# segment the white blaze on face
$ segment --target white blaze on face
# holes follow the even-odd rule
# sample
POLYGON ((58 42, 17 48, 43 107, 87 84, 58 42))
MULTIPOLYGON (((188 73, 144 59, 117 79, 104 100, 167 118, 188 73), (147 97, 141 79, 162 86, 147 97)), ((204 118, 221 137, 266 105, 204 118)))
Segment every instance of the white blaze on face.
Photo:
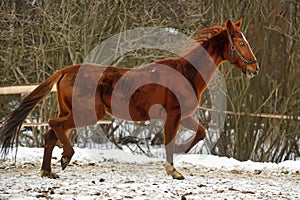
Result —
POLYGON ((252 53, 252 49, 250 47, 249 43, 243 33, 241 33, 243 39, 247 45, 248 45, 249 49, 253 55, 255 60, 256 60, 256 58, 253 52, 252 53))
POLYGON ((249 44, 246 38, 243 33, 241 33, 243 40, 248 44, 249 44))

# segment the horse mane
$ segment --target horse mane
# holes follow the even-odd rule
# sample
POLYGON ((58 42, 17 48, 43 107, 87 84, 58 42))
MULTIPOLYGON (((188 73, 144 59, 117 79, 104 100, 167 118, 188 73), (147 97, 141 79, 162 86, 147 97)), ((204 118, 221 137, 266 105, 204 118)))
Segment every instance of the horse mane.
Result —
POLYGON ((194 32, 192 37, 196 42, 201 44, 209 40, 215 36, 217 35, 224 30, 225 30, 225 28, 220 26, 213 26, 211 27, 205 28, 198 30, 197 30, 194 32))

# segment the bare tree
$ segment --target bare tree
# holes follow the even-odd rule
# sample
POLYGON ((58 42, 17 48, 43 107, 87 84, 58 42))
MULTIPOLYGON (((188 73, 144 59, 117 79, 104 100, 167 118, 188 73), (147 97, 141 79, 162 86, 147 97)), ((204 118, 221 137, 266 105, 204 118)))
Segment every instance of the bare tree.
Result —
MULTIPOLYGON (((242 28, 251 44, 262 68, 260 75, 252 80, 248 80, 236 70, 228 64, 224 64, 219 70, 223 73, 226 84, 227 109, 237 114, 227 115, 223 130, 207 130, 220 132, 220 137, 213 149, 213 153, 220 155, 232 156, 241 160, 272 161, 278 162, 287 159, 294 159, 300 156, 299 147, 299 121, 295 118, 285 119, 254 117, 249 113, 268 113, 292 116, 299 116, 300 106, 299 76, 300 52, 299 44, 300 38, 300 18, 299 13, 300 5, 297 0, 261 1, 234 0, 230 1, 222 0, 217 3, 213 0, 203 1, 192 0, 188 1, 175 0, 161 1, 147 0, 143 1, 131 0, 103 1, 92 0, 78 1, 14 1, 1 1, 0 12, 0 80, 1 86, 22 84, 39 83, 43 81, 56 70, 64 66, 82 62, 92 49, 100 42, 120 32, 134 28, 152 26, 173 28, 182 33, 190 35, 197 29, 213 25, 221 25, 229 18, 236 20, 243 17, 243 24, 242 28), (247 113, 241 116, 237 113, 247 113)), ((120 121, 110 125, 101 125, 81 130, 79 142, 83 147, 92 142, 106 142, 96 138, 92 135, 104 135, 120 149, 124 145, 130 145, 133 150, 151 155, 151 140, 161 134, 161 126, 140 124, 132 124, 120 121), (134 142, 137 138, 136 149, 127 141, 134 142), (127 137, 134 140, 122 140, 127 137), (136 137, 144 134, 144 138, 136 137)), ((155 60, 174 55, 170 53, 157 50, 140 50, 128 53, 114 62, 120 66, 127 67, 135 67, 155 60)), ((47 121, 50 117, 55 117, 57 112, 55 94, 51 94, 46 100, 35 109, 29 117, 27 121, 47 121)), ((23 128, 24 137, 21 141, 23 145, 42 146, 42 134, 48 127, 34 127, 30 130, 23 128)), ((6 115, 17 105, 22 96, 16 95, 1 95, 0 100, 0 120, 4 120, 6 115)), ((195 116, 207 127, 212 113, 200 109, 195 116)), ((202 98, 202 103, 209 107, 211 100, 209 95, 205 93, 202 98)))

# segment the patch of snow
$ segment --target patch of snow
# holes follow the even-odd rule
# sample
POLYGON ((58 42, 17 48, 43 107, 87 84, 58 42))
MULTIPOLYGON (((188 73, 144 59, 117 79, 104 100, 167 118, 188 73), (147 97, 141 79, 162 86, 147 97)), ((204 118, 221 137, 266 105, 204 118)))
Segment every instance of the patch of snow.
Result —
POLYGON ((56 147, 53 153, 53 170, 59 173, 60 178, 56 179, 40 178, 39 171, 44 149, 38 148, 30 148, 20 147, 17 156, 16 167, 9 165, 13 160, 13 153, 11 153, 6 162, 0 162, 0 199, 24 200, 39 199, 112 199, 134 199, 139 200, 162 199, 186 199, 190 200, 205 199, 299 199, 300 195, 300 161, 286 161, 278 164, 274 163, 260 163, 249 161, 241 162, 236 159, 209 155, 198 155, 194 154, 182 155, 175 155, 175 165, 178 170, 183 173, 186 179, 181 181, 175 180, 165 174, 164 167, 164 160, 137 155, 115 149, 108 150, 86 149, 75 148, 75 153, 71 163, 62 173, 59 162, 62 150, 56 147))
MULTIPOLYGON (((181 154, 177 155, 174 155, 174 162, 176 166, 181 166, 181 167, 193 165, 196 166, 202 166, 208 168, 227 170, 228 171, 235 170, 247 172, 253 172, 262 171, 268 173, 295 173, 300 172, 300 160, 292 161, 291 160, 282 162, 281 163, 261 162, 246 161, 242 162, 237 160, 233 158, 221 157, 212 155, 192 154, 181 154)), ((102 150, 96 149, 85 149, 74 147, 75 153, 72 159, 72 161, 82 164, 109 162, 126 163, 134 163, 141 164, 155 162, 161 162, 165 159, 151 158, 144 155, 134 155, 128 152, 123 151, 118 149, 102 150)), ((41 162, 43 155, 43 148, 35 148, 19 147, 16 158, 17 164, 28 163, 32 162, 33 163, 41 162)), ((53 157, 59 160, 61 156, 62 149, 55 147, 53 153, 53 157)), ((10 155, 8 155, 8 158, 12 158, 15 151, 11 151, 10 155)))
POLYGON ((237 160, 233 158, 222 157, 211 155, 187 154, 189 155, 179 155, 175 156, 176 162, 181 166, 190 165, 201 166, 209 168, 219 169, 231 171, 229 170, 235 170, 254 173, 252 172, 279 173, 300 173, 300 160, 294 161, 285 161, 280 163, 262 162, 245 161, 243 162, 237 160))

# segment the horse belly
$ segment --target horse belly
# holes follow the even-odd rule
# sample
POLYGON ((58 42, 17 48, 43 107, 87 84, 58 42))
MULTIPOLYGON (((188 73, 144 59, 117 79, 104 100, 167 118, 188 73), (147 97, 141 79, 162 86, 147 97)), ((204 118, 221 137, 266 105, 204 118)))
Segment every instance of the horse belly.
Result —
POLYGON ((148 84, 137 89, 131 94, 124 91, 117 93, 112 92, 112 94, 108 99, 106 96, 106 109, 109 114, 117 118, 133 121, 146 121, 154 118, 156 119, 160 119, 164 118, 164 106, 166 102, 165 89, 160 86, 152 84, 148 84))

